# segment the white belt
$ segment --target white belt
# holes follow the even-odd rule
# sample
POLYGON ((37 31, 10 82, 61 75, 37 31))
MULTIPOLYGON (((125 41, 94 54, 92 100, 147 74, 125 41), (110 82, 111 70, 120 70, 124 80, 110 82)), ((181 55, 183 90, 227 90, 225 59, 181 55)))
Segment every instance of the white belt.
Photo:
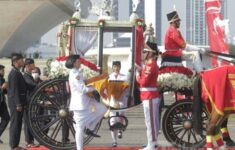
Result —
POLYGON ((140 91, 143 91, 141 92, 146 91, 157 91, 157 88, 155 87, 148 87, 146 88, 140 88, 140 91))

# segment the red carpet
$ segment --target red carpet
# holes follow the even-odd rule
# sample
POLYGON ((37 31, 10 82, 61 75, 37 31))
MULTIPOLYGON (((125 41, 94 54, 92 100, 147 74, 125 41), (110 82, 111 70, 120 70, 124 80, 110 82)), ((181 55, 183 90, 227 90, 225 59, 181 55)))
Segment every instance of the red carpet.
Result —
MULTIPOLYGON (((110 147, 85 147, 84 150, 137 150, 141 147, 118 147, 114 148, 110 147)), ((27 150, 49 150, 48 148, 44 147, 40 146, 42 147, 35 148, 31 148, 27 150)), ((177 148, 167 147, 163 148, 157 148, 157 150, 177 150, 177 148)))
MULTIPOLYGON (((118 147, 114 148, 108 147, 85 147, 84 150, 137 150, 141 147, 118 147)), ((177 148, 169 147, 158 147, 160 148, 156 148, 156 150, 178 150, 177 148)), ((48 148, 44 147, 40 146, 42 147, 35 148, 31 148, 27 150, 49 150, 48 148)), ((226 148, 226 150, 235 150, 235 148, 226 148)), ((198 149, 201 150, 206 150, 206 148, 200 148, 202 149, 198 149)), ((215 150, 217 150, 216 148, 215 150)))

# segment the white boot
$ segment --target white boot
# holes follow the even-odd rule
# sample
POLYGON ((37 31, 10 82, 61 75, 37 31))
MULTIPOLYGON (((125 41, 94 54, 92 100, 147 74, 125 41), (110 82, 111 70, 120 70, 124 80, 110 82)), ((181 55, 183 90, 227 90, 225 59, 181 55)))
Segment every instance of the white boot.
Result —
POLYGON ((219 150, 225 150, 227 148, 225 147, 227 146, 223 145, 219 147, 219 150))

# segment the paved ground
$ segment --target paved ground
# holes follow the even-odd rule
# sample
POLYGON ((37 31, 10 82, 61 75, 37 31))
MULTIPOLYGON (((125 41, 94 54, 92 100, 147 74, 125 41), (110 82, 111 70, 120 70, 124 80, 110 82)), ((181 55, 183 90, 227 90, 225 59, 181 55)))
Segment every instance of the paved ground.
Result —
MULTIPOLYGON (((129 125, 127 129, 123 134, 123 138, 118 141, 118 146, 123 147, 140 147, 144 144, 146 143, 146 131, 144 121, 143 111, 141 106, 137 106, 139 107, 134 108, 129 111, 125 112, 128 117, 129 121, 129 125)), ((100 150, 102 150, 102 148, 106 147, 106 149, 111 149, 111 137, 108 128, 107 120, 104 120, 100 129, 98 133, 99 134, 101 135, 101 138, 96 138, 91 141, 87 146, 91 150, 91 147, 95 147, 100 150)), ((4 142, 4 144, 0 144, 0 150, 10 150, 9 146, 9 130, 7 127, 7 129, 4 133, 1 138, 4 142)), ((164 134, 160 134, 158 141, 159 148, 160 147, 164 147, 164 149, 174 149, 172 148, 165 148, 167 147, 171 147, 171 144, 167 142, 163 135, 164 134)), ((234 140, 235 138, 235 118, 231 117, 229 121, 229 130, 234 140)), ((22 133, 20 145, 23 146, 25 145, 23 131, 22 133)))

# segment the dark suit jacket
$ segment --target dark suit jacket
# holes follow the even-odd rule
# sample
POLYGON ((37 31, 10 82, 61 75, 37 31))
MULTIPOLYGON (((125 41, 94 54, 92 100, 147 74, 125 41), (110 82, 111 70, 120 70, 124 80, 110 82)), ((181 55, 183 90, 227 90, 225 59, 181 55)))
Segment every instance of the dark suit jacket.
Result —
MULTIPOLYGON (((0 89, 0 105, 1 103, 1 102, 5 100, 5 95, 7 92, 7 91, 5 88, 4 90, 0 89)), ((5 80, 3 76, 1 74, 0 76, 0 88, 5 82, 5 80)))
POLYGON ((10 108, 12 105, 13 107, 20 106, 25 106, 26 104, 26 92, 27 92, 25 80, 24 80, 23 76, 19 70, 13 67, 10 72, 8 76, 8 82, 9 86, 8 93, 8 100, 10 108))
POLYGON ((29 102, 33 92, 37 85, 37 84, 34 80, 31 74, 27 72, 25 72, 23 76, 26 83, 27 91, 27 95, 26 93, 27 99, 28 103, 29 102))

